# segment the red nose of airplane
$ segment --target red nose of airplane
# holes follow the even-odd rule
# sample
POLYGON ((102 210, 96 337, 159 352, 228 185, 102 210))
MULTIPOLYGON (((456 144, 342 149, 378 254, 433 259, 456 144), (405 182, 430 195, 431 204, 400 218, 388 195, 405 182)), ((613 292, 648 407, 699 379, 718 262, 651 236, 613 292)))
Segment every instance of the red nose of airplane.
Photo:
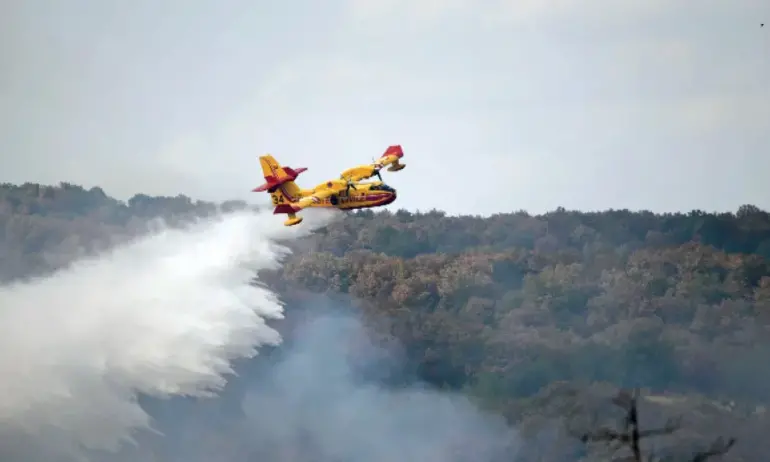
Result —
POLYGON ((383 203, 382 205, 387 205, 395 201, 397 195, 395 191, 391 193, 390 193, 388 197, 383 203))

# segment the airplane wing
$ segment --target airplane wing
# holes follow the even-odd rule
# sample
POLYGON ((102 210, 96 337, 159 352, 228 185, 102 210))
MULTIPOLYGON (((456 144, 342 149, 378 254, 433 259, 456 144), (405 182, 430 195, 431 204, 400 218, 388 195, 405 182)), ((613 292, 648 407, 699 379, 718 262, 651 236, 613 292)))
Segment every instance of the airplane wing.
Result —
POLYGON ((399 159, 403 157, 403 148, 399 145, 394 145, 388 147, 381 157, 371 164, 367 165, 363 165, 346 170, 341 174, 340 178, 355 182, 375 176, 380 176, 379 171, 386 166, 390 166, 388 171, 398 171, 404 168, 405 164, 400 164, 399 159))
POLYGON ((399 163, 399 159, 403 157, 404 154, 401 145, 394 145, 388 147, 381 157, 374 164, 380 168, 390 165, 389 171, 396 171, 402 169, 405 165, 399 163))

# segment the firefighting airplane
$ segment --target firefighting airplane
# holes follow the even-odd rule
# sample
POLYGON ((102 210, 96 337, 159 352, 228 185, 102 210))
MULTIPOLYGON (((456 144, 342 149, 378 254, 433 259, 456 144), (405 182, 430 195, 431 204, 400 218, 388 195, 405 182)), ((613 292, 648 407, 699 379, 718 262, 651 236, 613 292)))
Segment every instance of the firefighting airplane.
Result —
POLYGON ((295 182, 298 175, 308 169, 302 168, 294 169, 282 166, 269 154, 259 157, 266 183, 252 190, 256 192, 268 191, 275 206, 274 214, 287 214, 288 218, 284 223, 285 227, 300 224, 304 218, 296 216, 296 212, 309 207, 334 208, 348 210, 385 206, 396 200, 396 190, 385 184, 380 174, 382 168, 389 165, 388 171, 395 172, 403 169, 406 165, 399 162, 403 155, 403 151, 400 145, 389 146, 379 159, 368 165, 363 165, 346 170, 340 175, 340 179, 330 180, 320 184, 312 189, 302 189, 295 182), (360 180, 376 176, 381 180, 361 184, 360 180))

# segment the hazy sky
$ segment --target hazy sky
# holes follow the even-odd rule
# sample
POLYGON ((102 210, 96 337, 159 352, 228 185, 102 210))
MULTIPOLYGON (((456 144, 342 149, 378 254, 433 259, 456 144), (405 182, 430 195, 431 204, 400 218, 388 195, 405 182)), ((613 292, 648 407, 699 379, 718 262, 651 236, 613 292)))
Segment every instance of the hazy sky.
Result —
POLYGON ((770 3, 766 0, 356 0, 251 1, 241 0, 2 0, 0 8, 0 181, 57 183, 63 181, 102 186, 108 193, 124 199, 137 192, 172 195, 182 192, 197 198, 267 200, 249 190, 262 182, 257 156, 269 151, 284 165, 310 167, 299 181, 306 188, 380 154, 388 144, 402 143, 408 168, 384 179, 399 190, 399 200, 390 207, 481 214, 522 209, 537 212, 560 206, 585 209, 621 208, 733 210, 745 202, 770 209, 770 25, 770 3))

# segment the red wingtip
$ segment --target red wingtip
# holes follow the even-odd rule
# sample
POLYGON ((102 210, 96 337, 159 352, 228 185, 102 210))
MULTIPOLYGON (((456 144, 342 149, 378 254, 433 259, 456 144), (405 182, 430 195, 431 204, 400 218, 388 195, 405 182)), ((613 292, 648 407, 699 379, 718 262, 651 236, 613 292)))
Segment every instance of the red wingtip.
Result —
POLYGON ((383 155, 383 156, 394 155, 398 158, 399 158, 403 157, 403 153, 402 146, 400 145, 393 145, 388 147, 383 155))

